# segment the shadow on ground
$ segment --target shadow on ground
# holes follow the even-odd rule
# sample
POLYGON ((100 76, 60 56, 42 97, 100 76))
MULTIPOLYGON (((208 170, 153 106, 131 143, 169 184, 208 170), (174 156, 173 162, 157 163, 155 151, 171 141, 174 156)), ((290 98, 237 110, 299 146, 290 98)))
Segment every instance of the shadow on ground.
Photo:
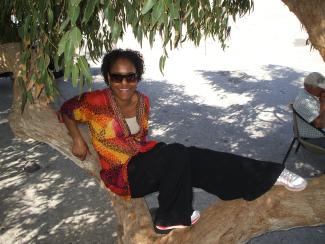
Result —
POLYGON ((99 187, 96 182, 72 162, 45 144, 30 140, 23 140, 14 137, 6 120, 9 110, 11 96, 6 95, 11 91, 10 81, 0 80, 0 122, 0 169, 1 173, 0 178, 0 243, 89 243, 116 243, 116 222, 113 210, 104 190, 99 187), (32 173, 24 172, 24 165, 30 162, 37 163, 42 168, 32 173))

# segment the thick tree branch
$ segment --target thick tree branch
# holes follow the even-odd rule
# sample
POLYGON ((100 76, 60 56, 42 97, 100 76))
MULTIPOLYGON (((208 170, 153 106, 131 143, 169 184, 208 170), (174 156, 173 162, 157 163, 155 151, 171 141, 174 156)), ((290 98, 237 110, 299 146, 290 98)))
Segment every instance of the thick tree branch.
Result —
POLYGON ((318 50, 325 63, 325 1, 313 0, 282 0, 297 17, 301 23, 305 28, 309 36, 309 40, 311 44, 314 48, 318 50))

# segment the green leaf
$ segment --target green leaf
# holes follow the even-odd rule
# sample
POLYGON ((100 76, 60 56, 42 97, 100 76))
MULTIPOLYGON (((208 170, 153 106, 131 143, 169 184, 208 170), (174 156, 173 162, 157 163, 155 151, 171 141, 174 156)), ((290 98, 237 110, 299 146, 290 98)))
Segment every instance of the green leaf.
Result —
POLYGON ((70 76, 72 67, 72 64, 70 62, 66 62, 65 64, 64 71, 64 80, 68 80, 70 76))
POLYGON ((67 41, 68 40, 69 32, 66 32, 62 37, 59 42, 58 47, 57 55, 59 56, 64 52, 67 41))
POLYGON ((108 22, 108 25, 112 27, 114 23, 115 12, 112 6, 108 0, 108 4, 107 6, 104 10, 104 15, 108 22))
POLYGON ((85 57, 83 56, 81 56, 79 57, 77 62, 80 70, 80 72, 86 79, 86 80, 90 81, 92 80, 92 76, 89 69, 89 66, 85 57))
POLYGON ((163 71, 165 66, 166 57, 167 56, 163 55, 160 57, 159 64, 160 72, 164 75, 163 71))
POLYGON ((67 26, 70 20, 68 16, 63 22, 60 27, 59 32, 60 33, 64 31, 64 30, 67 26))
POLYGON ((33 101, 33 97, 31 91, 28 91, 26 92, 27 96, 27 100, 32 103, 33 101))
POLYGON ((164 14, 163 17, 164 17, 163 22, 165 28, 169 27, 168 26, 168 14, 164 14))
POLYGON ((196 3, 193 7, 192 11, 192 15, 194 19, 195 23, 198 19, 198 7, 196 3))
POLYGON ((21 60, 22 63, 27 63, 28 59, 31 57, 31 54, 29 50, 27 49, 28 50, 24 50, 22 51, 21 60))
POLYGON ((54 57, 54 64, 55 70, 57 73, 60 69, 59 64, 59 57, 60 56, 56 55, 54 57))
POLYGON ((169 26, 167 26, 164 31, 164 38, 163 47, 165 47, 170 40, 171 36, 171 32, 169 28, 169 26))
POLYGON ((143 33, 143 29, 142 26, 139 25, 137 34, 136 38, 140 44, 141 48, 142 46, 143 33))
POLYGON ((66 43, 66 45, 64 51, 64 62, 66 63, 71 62, 73 57, 74 49, 73 43, 71 39, 68 39, 66 43))
POLYGON ((80 0, 70 0, 70 4, 73 6, 75 6, 80 5, 78 4, 82 1, 80 0))
POLYGON ((170 6, 169 5, 170 13, 170 17, 173 19, 179 19, 180 15, 179 17, 179 5, 177 5, 172 2, 170 6))
POLYGON ((185 15, 183 18, 183 19, 187 19, 189 15, 190 15, 193 8, 194 7, 190 6, 185 15))
POLYGON ((90 0, 86 2, 88 3, 87 4, 84 12, 82 23, 84 23, 88 22, 89 19, 93 13, 95 8, 99 1, 100 0, 90 0))
POLYGON ((77 64, 74 64, 72 67, 72 83, 73 87, 76 87, 78 83, 79 69, 77 64))
POLYGON ((179 42, 180 38, 180 33, 177 29, 175 32, 174 43, 174 48, 176 48, 179 42))
POLYGON ((49 96, 51 95, 52 88, 51 90, 51 80, 50 79, 46 79, 45 81, 44 79, 45 91, 48 97, 49 96))
POLYGON ((47 68, 48 67, 50 62, 50 58, 48 54, 46 53, 44 53, 44 57, 45 67, 47 68))
POLYGON ((120 23, 116 22, 115 21, 111 30, 112 40, 113 44, 114 43, 117 41, 121 33, 122 29, 122 25, 120 23))
POLYGON ((35 9, 40 9, 44 11, 44 13, 47 7, 47 5, 49 1, 39 0, 37 1, 37 5, 34 5, 35 9))
POLYGON ((29 14, 26 18, 27 19, 23 22, 25 22, 22 29, 22 34, 21 38, 23 39, 26 35, 29 35, 29 29, 31 24, 32 18, 29 14))
POLYGON ((30 77, 30 81, 32 81, 34 83, 40 83, 39 79, 37 79, 36 74, 32 74, 31 79, 30 77))
POLYGON ((76 24, 76 20, 78 19, 80 12, 80 7, 78 6, 70 6, 69 9, 68 14, 71 21, 71 25, 74 26, 76 24))
POLYGON ((129 24, 133 23, 132 22, 135 17, 135 10, 132 5, 128 0, 124 0, 123 2, 125 6, 126 14, 127 23, 129 24))
POLYGON ((153 10, 151 14, 151 25, 152 27, 157 23, 164 11, 164 1, 162 0, 160 0, 158 4, 153 7, 153 10))
POLYGON ((80 44, 82 37, 82 36, 81 32, 79 28, 75 26, 75 27, 72 28, 69 35, 69 39, 72 41, 74 49, 78 48, 80 44))
POLYGON ((37 67, 40 72, 44 73, 46 69, 45 64, 45 59, 44 61, 43 57, 39 57, 36 61, 37 67))
MULTIPOLYGON (((81 96, 83 85, 84 87, 84 83, 85 77, 84 76, 81 76, 79 82, 79 93, 81 96)), ((80 96, 79 97, 80 99, 80 96)))
POLYGON ((69 31, 64 34, 59 43, 58 56, 60 56, 64 51, 64 56, 65 62, 69 62, 72 58, 76 48, 78 48, 80 44, 82 37, 81 33, 79 28, 75 26, 69 31))
POLYGON ((53 12, 51 8, 49 8, 47 12, 48 27, 50 30, 52 28, 54 16, 53 17, 53 12))
POLYGON ((149 39, 150 47, 152 48, 153 47, 153 43, 155 39, 156 38, 154 38, 156 33, 153 29, 152 31, 150 31, 149 35, 149 39))
POLYGON ((156 2, 156 0, 146 0, 141 11, 142 16, 143 15, 145 14, 152 9, 153 5, 154 6, 156 2))

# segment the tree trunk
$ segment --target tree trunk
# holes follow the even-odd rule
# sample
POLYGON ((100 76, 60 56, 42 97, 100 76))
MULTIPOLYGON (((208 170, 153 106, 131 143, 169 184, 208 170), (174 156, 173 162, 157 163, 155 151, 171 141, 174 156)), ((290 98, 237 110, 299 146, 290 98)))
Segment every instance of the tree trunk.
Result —
POLYGON ((319 0, 282 0, 297 17, 306 30, 309 36, 309 40, 312 46, 317 49, 325 62, 325 1, 319 0))
MULTIPOLYGON (((253 237, 268 231, 286 229, 299 226, 316 225, 325 223, 325 177, 325 176, 312 180, 305 191, 297 193, 290 192, 281 187, 274 187, 266 194, 254 201, 248 202, 243 200, 223 201, 218 201, 203 212, 200 220, 194 227, 173 231, 166 235, 159 235, 154 232, 152 225, 151 217, 144 199, 134 199, 126 201, 115 195, 108 190, 106 191, 112 202, 117 218, 119 243, 218 243, 243 243, 253 237)), ((106 189, 99 176, 99 166, 96 154, 91 147, 92 155, 88 156, 86 161, 80 161, 70 153, 71 139, 68 135, 64 125, 58 122, 55 112, 47 105, 43 96, 33 104, 27 104, 24 113, 20 112, 21 95, 18 86, 14 80, 13 103, 9 119, 12 130, 18 137, 30 138, 47 143, 69 158, 84 170, 97 179, 101 187, 106 189)), ((17 60, 19 60, 19 49, 16 44, 12 44, 18 52, 13 56, 5 51, 9 48, 0 45, 0 67, 7 67, 6 72, 11 71, 17 75, 17 60)), ((81 130, 89 144, 90 142, 87 130, 81 130)))

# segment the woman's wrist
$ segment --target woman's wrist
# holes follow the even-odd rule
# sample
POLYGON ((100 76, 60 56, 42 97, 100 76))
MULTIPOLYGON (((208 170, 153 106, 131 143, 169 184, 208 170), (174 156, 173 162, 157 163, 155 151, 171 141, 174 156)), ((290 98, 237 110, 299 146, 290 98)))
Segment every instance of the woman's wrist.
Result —
POLYGON ((85 142, 83 138, 81 137, 83 136, 76 136, 72 138, 74 143, 84 143, 85 142))

